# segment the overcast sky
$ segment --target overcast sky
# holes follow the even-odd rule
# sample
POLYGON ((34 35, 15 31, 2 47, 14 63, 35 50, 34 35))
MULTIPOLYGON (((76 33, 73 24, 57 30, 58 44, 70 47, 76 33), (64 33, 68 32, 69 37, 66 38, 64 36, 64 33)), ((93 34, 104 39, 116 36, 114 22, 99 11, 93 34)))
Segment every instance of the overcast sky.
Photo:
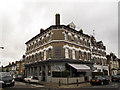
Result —
POLYGON ((78 30, 82 28, 84 33, 91 35, 93 34, 93 30, 95 30, 95 37, 97 41, 102 40, 107 49, 107 54, 111 52, 116 53, 114 54, 118 55, 118 0, 67 0, 60 1, 54 0, 26 0, 2 0, 0 4, 0 32, 0 46, 5 46, 4 50, 0 50, 0 61, 1 59, 3 65, 7 65, 8 63, 13 61, 17 61, 21 59, 23 54, 25 54, 25 47, 26 49, 25 42, 27 41, 36 35, 40 32, 40 28, 44 28, 45 29, 49 27, 50 26, 55 24, 55 15, 56 13, 60 13, 61 19, 61 24, 67 25, 68 24, 72 22, 76 25, 76 29, 78 30))

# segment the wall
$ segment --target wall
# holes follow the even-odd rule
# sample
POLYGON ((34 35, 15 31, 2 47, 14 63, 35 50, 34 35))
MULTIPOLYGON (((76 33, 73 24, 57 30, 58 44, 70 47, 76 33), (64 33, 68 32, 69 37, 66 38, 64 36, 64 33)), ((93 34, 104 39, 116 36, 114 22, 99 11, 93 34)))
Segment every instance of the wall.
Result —
POLYGON ((59 83, 59 81, 63 83, 61 84, 67 84, 76 83, 77 82, 77 78, 79 83, 81 82, 85 82, 84 77, 77 77, 65 78, 58 78, 52 77, 51 80, 52 81, 50 82, 59 83))

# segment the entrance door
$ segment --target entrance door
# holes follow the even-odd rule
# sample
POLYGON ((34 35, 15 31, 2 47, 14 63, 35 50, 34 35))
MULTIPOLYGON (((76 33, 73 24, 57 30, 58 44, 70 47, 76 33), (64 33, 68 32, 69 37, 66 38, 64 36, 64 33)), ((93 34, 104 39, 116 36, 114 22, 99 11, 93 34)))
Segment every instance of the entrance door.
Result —
POLYGON ((42 81, 45 81, 45 72, 43 70, 42 75, 42 81))
POLYGON ((46 77, 45 73, 46 69, 45 71, 45 66, 43 66, 42 73, 42 81, 45 81, 46 80, 45 76, 46 77))

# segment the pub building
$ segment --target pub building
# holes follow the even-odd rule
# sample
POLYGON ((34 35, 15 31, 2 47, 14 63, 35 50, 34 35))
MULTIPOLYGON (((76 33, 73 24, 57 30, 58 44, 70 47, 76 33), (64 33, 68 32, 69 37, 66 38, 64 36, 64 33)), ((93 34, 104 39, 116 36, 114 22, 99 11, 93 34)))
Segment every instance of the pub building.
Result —
MULTIPOLYGON (((103 65, 102 63, 107 61, 104 59, 97 59, 97 61, 92 57, 98 54, 96 51, 97 54, 93 54, 93 44, 91 44, 91 36, 84 34, 82 29, 78 30, 75 30, 76 27, 74 23, 73 22, 67 25, 61 25, 60 22, 60 14, 57 13, 55 16, 55 25, 52 25, 46 29, 40 29, 40 33, 25 43, 26 45, 26 52, 25 57, 26 55, 25 66, 25 75, 28 76, 32 75, 33 76, 37 76, 39 79, 39 81, 54 82, 58 83, 60 79, 62 83, 66 84, 71 83, 75 83, 77 78, 79 82, 89 81, 90 80, 92 76, 92 72, 94 72, 93 65, 103 65), (101 60, 100 63, 95 63, 99 60, 101 60)), ((105 52, 105 48, 101 48, 99 49, 105 52)), ((106 55, 100 56, 103 58, 106 55)), ((99 71, 102 72, 102 71, 103 70, 99 71)))

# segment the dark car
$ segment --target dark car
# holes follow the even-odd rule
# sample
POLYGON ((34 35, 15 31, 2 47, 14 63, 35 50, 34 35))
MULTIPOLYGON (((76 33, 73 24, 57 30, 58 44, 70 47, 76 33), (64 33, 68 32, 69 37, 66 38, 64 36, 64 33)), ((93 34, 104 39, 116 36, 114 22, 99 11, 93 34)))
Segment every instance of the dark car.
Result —
POLYGON ((110 82, 110 80, 105 78, 101 76, 98 76, 94 77, 94 78, 90 80, 91 85, 100 85, 109 84, 110 82))
POLYGON ((111 77, 111 81, 114 82, 120 82, 120 75, 115 75, 111 77))
POLYGON ((10 85, 8 86, 14 86, 15 81, 14 80, 12 76, 9 72, 0 72, 0 84, 2 87, 10 85))
POLYGON ((24 76, 22 75, 15 75, 15 81, 24 81, 24 76))

